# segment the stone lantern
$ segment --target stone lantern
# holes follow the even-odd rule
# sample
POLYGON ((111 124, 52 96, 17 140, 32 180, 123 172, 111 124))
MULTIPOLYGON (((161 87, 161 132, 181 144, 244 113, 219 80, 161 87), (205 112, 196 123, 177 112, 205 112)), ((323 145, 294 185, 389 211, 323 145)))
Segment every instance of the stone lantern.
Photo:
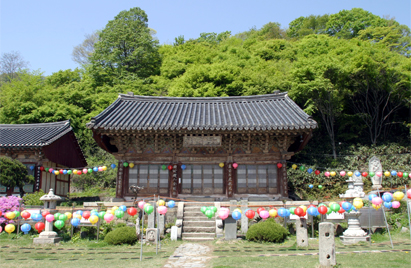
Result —
MULTIPOLYGON (((53 231, 53 223, 51 222, 45 221, 45 231, 41 232, 38 238, 34 238, 33 244, 52 244, 60 242, 62 238, 57 236, 57 233, 53 231)), ((53 214, 57 211, 56 209, 57 201, 61 201, 63 199, 59 196, 55 196, 53 189, 50 189, 48 194, 45 195, 40 198, 40 200, 44 201, 44 209, 49 211, 52 215, 53 214)))

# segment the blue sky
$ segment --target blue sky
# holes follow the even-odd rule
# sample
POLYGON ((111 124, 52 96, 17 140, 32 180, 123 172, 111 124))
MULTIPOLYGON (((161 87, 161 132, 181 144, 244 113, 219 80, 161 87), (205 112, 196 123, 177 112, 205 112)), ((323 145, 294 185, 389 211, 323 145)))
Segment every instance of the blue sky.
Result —
POLYGON ((269 22, 279 22, 285 29, 292 20, 301 16, 331 14, 336 13, 341 10, 359 7, 380 16, 388 15, 395 18, 399 23, 411 26, 411 0, 358 0, 354 1, 348 0, 337 1, 329 0, 295 0, 291 1, 265 0, 244 1, 216 0, 203 1, 199 0, 134 0, 107 0, 33 1, 9 0, 0 2, 0 53, 19 51, 25 60, 30 62, 30 69, 35 70, 39 69, 46 75, 62 70, 76 68, 77 64, 70 58, 74 46, 82 43, 85 34, 101 29, 121 11, 137 6, 145 10, 149 19, 149 27, 157 31, 157 37, 161 44, 171 44, 177 36, 184 35, 185 39, 196 38, 203 32, 217 32, 230 31, 234 34, 248 30, 254 26, 258 28, 269 22))

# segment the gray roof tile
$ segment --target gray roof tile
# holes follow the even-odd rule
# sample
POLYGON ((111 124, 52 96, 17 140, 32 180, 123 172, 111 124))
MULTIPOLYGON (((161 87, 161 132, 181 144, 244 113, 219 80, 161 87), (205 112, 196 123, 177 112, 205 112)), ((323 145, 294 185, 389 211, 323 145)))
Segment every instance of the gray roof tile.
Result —
POLYGON ((122 130, 145 130, 149 129, 158 130, 201 130, 205 129, 216 130, 260 130, 313 129, 317 127, 317 123, 290 99, 286 93, 250 96, 200 98, 139 96, 120 94, 118 99, 100 114, 93 118, 86 126, 91 129, 122 130))

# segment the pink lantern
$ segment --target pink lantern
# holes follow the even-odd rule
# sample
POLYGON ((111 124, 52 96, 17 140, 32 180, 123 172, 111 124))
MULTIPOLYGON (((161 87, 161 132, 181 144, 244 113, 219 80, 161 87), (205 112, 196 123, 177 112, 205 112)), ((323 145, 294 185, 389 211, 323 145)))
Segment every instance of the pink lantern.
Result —
POLYGON ((376 197, 372 198, 372 204, 373 204, 377 206, 380 206, 378 205, 382 204, 383 200, 379 197, 376 197))
POLYGON ((327 177, 329 177, 330 176, 330 172, 327 171, 323 174, 327 177))
POLYGON ((409 178, 411 178, 411 171, 409 174, 409 178))
POLYGON ((167 211, 167 207, 165 206, 159 206, 158 209, 157 208, 159 214, 164 215, 165 215, 167 211))
POLYGON ((344 177, 346 174, 346 172, 345 171, 341 171, 340 174, 340 176, 344 177))
POLYGON ((224 219, 228 218, 229 214, 229 211, 225 209, 220 209, 218 213, 218 215, 222 220, 226 220, 224 219))
POLYGON ((411 199, 411 189, 410 189, 408 190, 407 191, 407 197, 411 199))
POLYGON ((114 219, 114 215, 110 213, 106 213, 104 216, 104 220, 108 223, 109 223, 114 219))
POLYGON ((50 214, 49 213, 46 217, 46 221, 51 222, 55 221, 54 220, 54 215, 50 214))
POLYGON ((2 231, 2 227, 0 225, 0 234, 2 231))
POLYGON ((54 170, 51 168, 49 169, 49 173, 53 173, 54 170))
POLYGON ((262 219, 267 219, 269 216, 269 212, 266 210, 261 210, 259 214, 262 219))
POLYGON ((138 203, 138 207, 141 209, 144 209, 144 205, 147 203, 143 201, 141 201, 138 203))
POLYGON ((376 176, 381 177, 382 176, 382 172, 379 171, 375 173, 376 176))
POLYGON ((83 170, 84 175, 85 174, 89 173, 88 172, 88 171, 85 167, 83 170))
POLYGON ((237 163, 233 163, 233 165, 232 165, 234 169, 237 169, 238 165, 237 163))
POLYGON ((98 171, 101 171, 99 172, 103 171, 103 167, 99 166, 101 167, 98 167, 98 171))
POLYGON ((400 206, 400 202, 398 201, 393 201, 392 204, 392 208, 399 208, 400 206))

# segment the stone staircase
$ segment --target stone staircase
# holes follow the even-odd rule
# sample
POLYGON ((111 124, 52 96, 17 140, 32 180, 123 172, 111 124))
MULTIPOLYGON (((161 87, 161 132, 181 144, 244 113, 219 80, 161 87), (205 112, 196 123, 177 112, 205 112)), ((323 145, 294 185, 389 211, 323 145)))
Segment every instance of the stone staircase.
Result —
POLYGON ((201 204, 197 203, 184 202, 184 211, 182 229, 182 240, 191 241, 209 241, 214 240, 216 233, 216 227, 215 216, 209 220, 201 211, 201 204))

